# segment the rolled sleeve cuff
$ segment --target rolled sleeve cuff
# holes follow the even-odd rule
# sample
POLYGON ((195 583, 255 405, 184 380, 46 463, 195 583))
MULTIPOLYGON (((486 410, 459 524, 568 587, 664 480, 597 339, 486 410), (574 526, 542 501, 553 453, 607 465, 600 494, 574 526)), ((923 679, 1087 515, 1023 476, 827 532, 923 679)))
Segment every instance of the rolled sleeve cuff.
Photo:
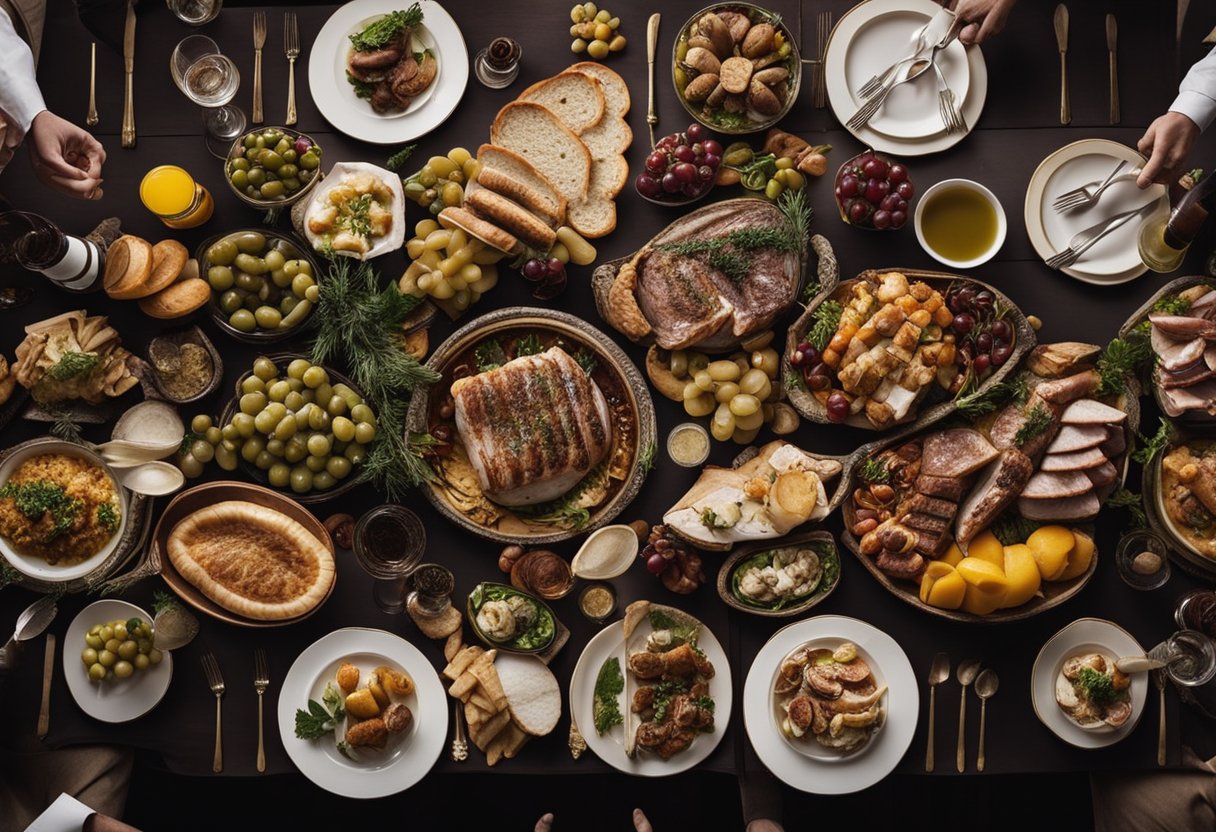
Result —
POLYGON ((1169 111, 1181 113, 1196 123, 1201 131, 1206 130, 1216 117, 1216 99, 1195 91, 1185 90, 1180 92, 1170 107, 1169 111))

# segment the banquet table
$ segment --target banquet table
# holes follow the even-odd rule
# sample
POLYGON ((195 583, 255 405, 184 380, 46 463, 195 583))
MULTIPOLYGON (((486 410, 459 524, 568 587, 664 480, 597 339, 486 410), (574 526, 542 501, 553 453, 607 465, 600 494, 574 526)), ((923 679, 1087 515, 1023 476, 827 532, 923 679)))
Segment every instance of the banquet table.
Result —
MULTIPOLYGON (((937 180, 959 176, 980 180, 1000 198, 1009 221, 1008 240, 994 260, 971 271, 1043 321, 1038 341, 1077 340, 1105 344, 1132 311, 1168 279, 1149 273, 1133 283, 1111 287, 1087 285, 1047 268, 1031 249, 1022 220, 1023 193, 1033 170, 1048 153, 1075 140, 1100 136, 1134 146, 1149 122, 1169 104, 1176 88, 1173 4, 1112 0, 1103 4, 1072 2, 1071 82, 1073 123, 1058 124, 1059 82, 1050 4, 1022 2, 1004 31, 982 48, 990 76, 987 103, 974 132, 948 152, 906 160, 920 192, 937 180), (1107 10, 1116 13, 1124 33, 1119 54, 1123 123, 1107 124, 1107 67, 1103 20, 1107 10)), ((1107 510, 1097 520, 1098 570, 1089 585, 1069 602, 1026 621, 995 625, 957 623, 921 613, 888 594, 843 547, 841 585, 812 614, 844 614, 869 622, 897 639, 922 683, 935 652, 980 659, 1000 675, 1000 693, 988 704, 988 773, 1155 769, 1156 696, 1131 736, 1114 747, 1088 752, 1064 744, 1036 719, 1030 700, 1031 665, 1046 639, 1069 622, 1087 616, 1115 620, 1148 649, 1172 632, 1171 610, 1178 596, 1205 583, 1176 569, 1165 588, 1143 594, 1126 587, 1114 569, 1113 550, 1127 520, 1123 511, 1107 510)), ((262 217, 231 194, 218 161, 204 149, 199 112, 172 84, 167 61, 175 43, 195 30, 176 20, 162 3, 144 3, 139 10, 135 78, 136 148, 119 147, 122 100, 122 55, 99 44, 97 59, 98 136, 107 147, 104 199, 73 203, 38 183, 25 159, 15 160, 0 179, 0 190, 16 207, 45 215, 72 233, 84 234, 106 216, 121 217, 124 230, 154 240, 173 235, 193 248, 211 234, 259 225, 262 217), (210 189, 216 201, 215 217, 201 229, 171 233, 139 204, 138 181, 149 167, 179 163, 210 189)), ((174 678, 158 708, 129 725, 108 725, 90 719, 73 703, 57 659, 52 691, 49 747, 108 741, 156 752, 171 771, 190 775, 211 772, 213 701, 198 657, 214 651, 227 683, 224 705, 225 775, 253 775, 256 738, 253 648, 267 649, 272 672, 266 714, 274 715, 281 680, 297 654, 322 635, 345 626, 375 627, 401 634, 442 668, 441 645, 424 638, 408 617, 383 615, 372 603, 371 582, 348 552, 339 552, 335 593, 315 615, 290 627, 248 630, 203 617, 198 639, 174 653, 174 678)), ((471 78, 463 99, 445 124, 419 140, 414 162, 460 145, 471 149, 486 141, 492 115, 522 89, 570 64, 567 1, 447 2, 472 56, 498 34, 514 36, 524 48, 521 75, 507 90, 489 90, 471 78)), ((730 658, 735 694, 734 713, 717 715, 725 736, 702 767, 724 773, 760 769, 741 722, 742 688, 754 655, 783 623, 728 610, 712 588, 722 556, 704 556, 710 581, 691 597, 670 595, 639 563, 615 581, 621 608, 640 597, 675 604, 697 616, 721 639, 730 658)), ((39 76, 49 109, 82 124, 86 105, 90 35, 67 0, 52 0, 39 76)), ((808 184, 815 215, 812 229, 831 240, 846 278, 868 267, 933 267, 911 230, 878 235, 839 222, 829 177, 808 184)), ((129 348, 139 354, 160 328, 130 304, 60 293, 35 278, 8 272, 0 280, 39 285, 32 305, 0 314, 0 350, 11 356, 25 325, 75 307, 109 316, 129 348)), ((423 517, 427 534, 426 560, 446 564, 455 574, 457 603, 480 580, 496 580, 499 546, 455 528, 416 493, 405 502, 423 517)), ((311 42, 335 6, 299 6, 302 55, 296 66, 299 128, 324 146, 326 163, 355 159, 381 163, 395 150, 346 137, 321 118, 306 85, 311 42)), ((645 351, 610 330, 595 313, 587 267, 571 267, 569 289, 548 304, 531 300, 529 285, 509 272, 457 325, 441 317, 430 331, 432 348, 460 324, 497 307, 544 304, 578 315, 619 343, 637 364, 645 351)), ((632 94, 630 168, 637 172, 647 152, 645 14, 636 4, 621 4, 628 47, 608 63, 626 78, 632 94)), ((631 253, 679 213, 646 203, 628 186, 619 197, 618 228, 596 244, 601 261, 631 253)), ((671 47, 677 28, 704 0, 663 0, 656 80, 660 135, 689 123, 670 86, 671 47)), ((829 111, 812 107, 810 83, 803 83, 799 101, 780 126, 815 143, 831 144, 830 169, 863 149, 829 111)), ((568 709, 556 730, 501 767, 516 774, 612 771, 591 753, 572 763, 566 747, 568 709)), ((204 29, 237 63, 243 78, 235 103, 249 110, 253 58, 249 34, 254 8, 228 6, 204 29)), ((660 449, 658 463, 620 522, 641 518, 653 524, 694 479, 695 471, 671 464, 660 449)), ((1182 735, 1205 756, 1216 752, 1216 730, 1170 694, 1168 765, 1179 765, 1182 735)), ((255 348, 230 340, 208 320, 200 322, 224 355, 226 379, 219 392, 182 412, 219 414, 234 380, 255 358, 255 348)), ((580 616, 574 593, 554 605, 571 638, 550 665, 565 690, 582 648, 599 628, 580 616)), ((34 721, 41 684, 42 638, 29 645, 21 671, 7 682, 13 719, 34 721)), ((278 124, 285 110, 287 80, 276 8, 263 64, 267 124, 278 124)), ((846 454, 874 436, 859 430, 804 423, 792 440, 812 451, 846 454)), ((960 688, 952 679, 938 689, 938 777, 956 774, 951 761, 960 688)), ((1193 3, 1178 58, 1184 69, 1202 54, 1199 38, 1216 22, 1216 7, 1193 3)), ((383 501, 368 485, 313 509, 321 518, 342 511, 357 515, 383 501)), ((923 773, 927 700, 922 684, 918 731, 897 772, 923 773)), ((266 725, 267 772, 294 772, 272 717, 266 725)), ((24 589, 0 590, 0 625, 7 626, 35 596, 24 589)), ((1216 239, 1216 225, 1209 224, 1177 274, 1197 274, 1216 239)), ((830 8, 838 19, 852 4, 835 0, 804 0, 805 41, 813 45, 815 12, 830 8)), ((80 646, 61 642, 69 620, 92 598, 68 595, 51 630, 70 654, 80 646)), ((660 440, 685 417, 680 407, 655 395, 660 440)), ((17 419, 1 431, 5 446, 42 434, 46 425, 17 419)), ((439 774, 486 770, 483 756, 454 764, 445 752, 436 767, 439 774)), ((1215 130, 1193 150, 1195 166, 1216 167, 1215 130)), ((160 579, 145 580, 120 596, 147 608, 160 579)), ((397 279, 406 264, 400 251, 376 261, 384 279, 397 279)), ((968 742, 971 775, 978 736, 978 702, 972 695, 968 742)), ((794 26, 799 10, 792 0, 767 3, 794 26)), ((710 462, 727 465, 738 449, 715 442, 710 462)), ((1156 412, 1146 398, 1142 431, 1156 429, 1156 412)), ((88 440, 108 439, 108 426, 87 426, 88 440)), ((569 558, 580 539, 552 547, 569 558)), ((839 512, 823 524, 839 534, 839 512)), ((1138 491, 1139 470, 1134 466, 1128 483, 1138 491)))

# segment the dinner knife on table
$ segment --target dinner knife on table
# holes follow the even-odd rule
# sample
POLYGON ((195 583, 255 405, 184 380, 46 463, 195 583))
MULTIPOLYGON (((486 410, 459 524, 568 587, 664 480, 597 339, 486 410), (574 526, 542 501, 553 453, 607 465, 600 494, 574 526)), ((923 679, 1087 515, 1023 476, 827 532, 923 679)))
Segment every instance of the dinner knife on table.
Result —
POLYGON ((1108 13, 1106 17, 1106 35, 1109 60, 1110 92, 1109 124, 1117 124, 1121 121, 1118 81, 1117 62, 1117 21, 1114 14, 1108 13))
POLYGON ((121 132, 121 147, 132 148, 136 146, 136 137, 133 94, 133 76, 135 45, 136 17, 134 0, 128 0, 124 30, 123 49, 125 80, 125 88, 124 105, 121 132))
POLYGON ((1069 14, 1066 4, 1061 3, 1056 8, 1054 15, 1054 26, 1060 58, 1060 73, 1061 79, 1060 102, 1060 124, 1070 124, 1071 118, 1067 73, 1067 61, 1069 14))

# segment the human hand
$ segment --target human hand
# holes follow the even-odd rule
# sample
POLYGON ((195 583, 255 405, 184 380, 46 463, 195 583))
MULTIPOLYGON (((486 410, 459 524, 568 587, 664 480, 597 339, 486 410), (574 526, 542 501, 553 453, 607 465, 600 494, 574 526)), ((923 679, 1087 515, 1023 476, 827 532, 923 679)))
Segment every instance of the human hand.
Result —
POLYGON ((1155 119, 1137 145, 1138 150, 1149 158, 1137 180, 1137 187, 1144 189, 1155 183, 1168 183, 1178 177, 1194 143, 1200 132, 1198 125, 1184 114, 1170 111, 1155 119))
POLYGON ((966 45, 979 44, 1002 30, 1016 0, 950 0, 948 6, 954 10, 958 19, 965 23, 959 35, 959 40, 966 45))
MULTIPOLYGON (((653 832, 653 828, 646 816, 640 808, 635 808, 632 816, 635 832, 653 832)), ((537 822, 534 827, 534 832, 552 832, 555 817, 553 813, 545 813, 537 822)))
POLYGON ((46 184, 71 197, 86 199, 99 199, 103 195, 101 174, 106 155, 104 148, 90 133, 48 111, 43 111, 34 118, 27 136, 31 163, 38 178, 46 184))

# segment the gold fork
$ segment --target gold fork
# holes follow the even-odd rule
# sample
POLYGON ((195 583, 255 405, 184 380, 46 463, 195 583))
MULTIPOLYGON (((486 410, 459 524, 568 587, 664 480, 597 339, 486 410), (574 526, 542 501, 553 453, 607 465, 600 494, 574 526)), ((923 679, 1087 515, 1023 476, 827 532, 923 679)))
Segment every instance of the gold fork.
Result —
POLYGON ((215 657, 210 651, 202 655, 202 664, 211 690, 216 698, 216 726, 215 749, 213 761, 213 772, 220 773, 223 767, 222 742, 221 702, 225 687, 222 676, 215 657))
POLYGON ((267 24, 265 11, 259 11, 254 14, 253 25, 253 36, 255 52, 255 60, 253 86, 253 99, 251 121, 256 124, 260 124, 264 121, 263 112, 262 67, 262 51, 265 44, 267 33, 267 24))
POLYGON ((284 16, 284 32, 285 54, 289 62, 289 84, 287 113, 285 124, 291 126, 297 124, 297 113, 295 97, 294 68, 295 61, 300 53, 297 19, 295 12, 286 12, 284 16))
POLYGON ((827 43, 833 27, 833 16, 831 11, 819 12, 817 19, 817 58, 818 62, 817 71, 813 78, 813 107, 823 109, 826 105, 826 75, 824 62, 827 43))
POLYGON ((265 760, 263 734, 263 696, 269 684, 269 672, 267 656, 263 648, 256 648, 255 653, 255 675, 254 686, 258 696, 258 731, 257 772, 265 772, 265 760))

